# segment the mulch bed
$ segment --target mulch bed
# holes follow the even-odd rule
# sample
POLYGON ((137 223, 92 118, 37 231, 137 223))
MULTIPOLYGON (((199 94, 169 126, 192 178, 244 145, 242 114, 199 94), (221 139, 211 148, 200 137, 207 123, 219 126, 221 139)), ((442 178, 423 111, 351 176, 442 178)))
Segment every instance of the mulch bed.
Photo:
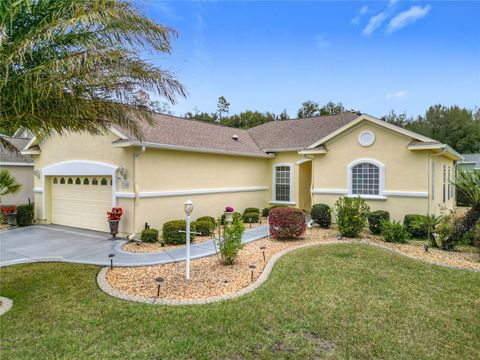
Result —
MULTIPOLYGON (((155 278, 162 276, 165 280, 161 287, 161 298, 168 299, 203 299, 214 296, 219 296, 237 291, 247 286, 252 282, 250 265, 254 263, 253 282, 259 277, 270 258, 282 250, 304 244, 328 242, 336 242, 341 243, 345 241, 337 239, 338 233, 336 229, 326 229, 315 228, 308 230, 304 238, 293 241, 280 241, 265 238, 246 244, 240 252, 234 265, 228 266, 222 265, 217 256, 213 256, 197 259, 191 261, 191 278, 188 282, 184 279, 185 269, 185 262, 172 264, 138 267, 118 267, 107 272, 106 279, 111 287, 122 292, 135 296, 156 297, 157 289, 155 278), (265 262, 262 256, 265 251, 265 262), (264 251, 260 247, 265 247, 264 251)), ((459 247, 459 251, 449 252, 431 248, 427 254, 423 249, 424 242, 418 241, 412 241, 406 244, 390 244, 365 233, 359 240, 379 244, 419 258, 468 269, 480 269, 480 252, 472 247, 459 247)))

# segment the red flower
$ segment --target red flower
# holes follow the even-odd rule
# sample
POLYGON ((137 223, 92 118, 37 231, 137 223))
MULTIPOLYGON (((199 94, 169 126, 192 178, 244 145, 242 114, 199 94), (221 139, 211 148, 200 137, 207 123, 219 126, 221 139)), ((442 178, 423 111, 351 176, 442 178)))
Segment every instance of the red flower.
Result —
POLYGON ((12 205, 8 206, 2 206, 1 208, 2 212, 6 215, 11 213, 15 213, 16 211, 16 207, 15 205, 12 205))
POLYGON ((108 220, 120 220, 123 214, 123 212, 122 208, 111 208, 113 209, 109 212, 107 212, 107 216, 108 220))

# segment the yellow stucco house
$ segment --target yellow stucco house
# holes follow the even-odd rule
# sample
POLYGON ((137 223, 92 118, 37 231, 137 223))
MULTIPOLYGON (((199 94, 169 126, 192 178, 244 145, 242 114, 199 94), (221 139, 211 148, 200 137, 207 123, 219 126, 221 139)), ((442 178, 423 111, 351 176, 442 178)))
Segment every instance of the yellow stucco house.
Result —
POLYGON ((455 161, 461 159, 460 155, 447 145, 426 137, 384 122, 368 115, 342 114, 268 123, 246 130, 236 129, 198 121, 157 114, 154 125, 141 123, 142 141, 117 127, 102 136, 86 134, 55 135, 41 141, 34 138, 25 147, 22 153, 33 156, 35 172, 34 184, 36 218, 43 222, 104 231, 108 228, 105 212, 115 205, 125 209, 120 229, 124 233, 139 232, 147 221, 152 227, 160 228, 164 222, 183 217, 183 204, 188 198, 194 202, 194 218, 206 215, 219 216, 227 205, 242 211, 247 207, 264 207, 270 204, 286 204, 309 210, 314 203, 324 203, 332 206, 340 195, 360 196, 366 199, 372 210, 382 209, 390 212, 392 218, 400 220, 408 213, 438 213, 441 207, 454 208, 453 190, 448 180, 453 179, 455 161))

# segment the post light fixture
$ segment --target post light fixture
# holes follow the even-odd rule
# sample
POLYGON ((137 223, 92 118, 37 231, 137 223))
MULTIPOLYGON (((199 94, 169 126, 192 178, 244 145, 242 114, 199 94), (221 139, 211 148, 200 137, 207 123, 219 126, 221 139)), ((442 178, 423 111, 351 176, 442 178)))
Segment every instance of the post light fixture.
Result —
POLYGON ((249 223, 249 226, 251 229, 252 225, 252 219, 250 216, 248 219, 249 223))
POLYGON ((265 253, 266 246, 262 246, 261 245, 260 250, 262 250, 263 258, 264 262, 266 262, 266 258, 265 253))
POLYGON ((190 280, 190 215, 193 211, 193 203, 191 200, 187 200, 184 204, 184 211, 186 215, 186 272, 185 276, 186 280, 190 280))
POLYGON ((429 245, 428 244, 424 244, 424 248, 425 252, 428 252, 429 250, 429 245))
POLYGON ((110 258, 110 265, 112 271, 113 269, 113 259, 115 256, 116 255, 112 253, 107 256, 110 258))
POLYGON ((251 264, 252 265, 249 265, 250 270, 251 268, 251 282, 253 282, 254 278, 254 270, 256 269, 256 265, 255 264, 251 264))
POLYGON ((162 277, 157 277, 155 280, 157 287, 157 298, 159 297, 160 293, 160 289, 161 285, 164 281, 164 278, 162 277))

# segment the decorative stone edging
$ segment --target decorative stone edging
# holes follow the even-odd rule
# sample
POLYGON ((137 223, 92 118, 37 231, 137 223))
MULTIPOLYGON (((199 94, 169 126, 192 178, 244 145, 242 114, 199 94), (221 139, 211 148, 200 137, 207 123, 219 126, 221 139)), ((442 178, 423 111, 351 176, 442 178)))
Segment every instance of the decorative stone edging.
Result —
POLYGON ((358 243, 372 246, 393 252, 411 259, 456 270, 463 270, 475 272, 480 272, 478 269, 469 269, 441 263, 431 260, 419 258, 384 245, 371 242, 367 240, 334 240, 325 242, 304 244, 291 248, 285 249, 272 256, 266 265, 261 275, 251 284, 244 288, 232 293, 200 299, 171 299, 153 298, 142 296, 136 296, 127 294, 113 288, 109 285, 106 279, 106 274, 109 268, 108 266, 101 269, 97 276, 97 281, 99 288, 107 294, 124 300, 155 305, 194 305, 205 304, 238 298, 253 291, 266 281, 278 260, 284 255, 297 250, 321 245, 342 244, 349 244, 358 243))
POLYGON ((13 306, 13 300, 9 299, 10 298, 2 297, 0 295, 0 303, 1 301, 0 310, 0 316, 4 314, 10 310, 13 306))

